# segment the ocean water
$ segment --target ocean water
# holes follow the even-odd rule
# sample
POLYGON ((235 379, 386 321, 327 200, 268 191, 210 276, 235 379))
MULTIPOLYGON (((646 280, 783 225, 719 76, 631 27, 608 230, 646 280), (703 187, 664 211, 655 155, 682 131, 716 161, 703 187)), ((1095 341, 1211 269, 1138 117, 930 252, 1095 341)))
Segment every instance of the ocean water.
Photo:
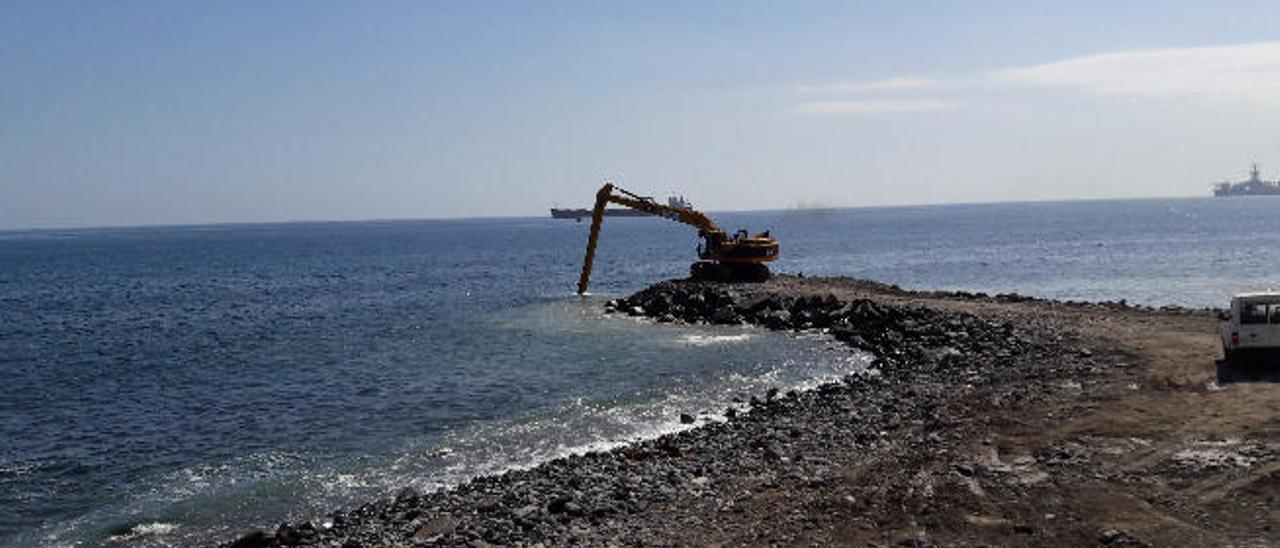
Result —
MULTIPOLYGON (((606 222, 589 297, 573 296, 588 224, 542 218, 202 226, 0 232, 0 509, 0 546, 156 546, 209 544, 287 519, 310 519, 326 511, 389 495, 404 486, 431 489, 581 451, 604 448, 677 430, 681 412, 712 422, 733 400, 771 388, 807 388, 866 367, 867 357, 837 346, 820 334, 786 335, 748 327, 669 326, 603 315, 604 300, 686 272, 697 238, 688 228, 657 218, 610 218, 606 222)), ((1055 298, 1220 307, 1234 290, 1280 287, 1280 199, 1190 199, 979 205, 715 214, 727 228, 771 229, 783 245, 779 271, 860 276, 910 287, 1022 293, 1055 298)))

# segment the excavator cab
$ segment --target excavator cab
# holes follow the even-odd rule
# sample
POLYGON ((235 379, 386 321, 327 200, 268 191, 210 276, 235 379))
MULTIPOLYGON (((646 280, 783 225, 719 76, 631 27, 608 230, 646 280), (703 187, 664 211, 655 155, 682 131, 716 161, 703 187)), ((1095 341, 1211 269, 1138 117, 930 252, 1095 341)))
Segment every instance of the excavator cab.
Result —
POLYGON ((728 239, 722 231, 700 231, 700 235, 706 243, 699 246, 699 261, 691 264, 691 278, 699 280, 709 280, 727 282, 741 281, 746 282, 766 281, 772 275, 765 263, 777 259, 779 246, 776 240, 766 231, 752 236, 745 230, 740 230, 728 239))
POLYGON ((662 205, 651 198, 639 196, 606 183, 598 192, 582 271, 577 292, 583 295, 587 289, 597 243, 606 205, 612 203, 632 208, 695 227, 703 241, 698 247, 698 261, 691 265, 692 279, 728 282, 757 282, 767 280, 771 274, 766 264, 778 257, 779 243, 766 231, 753 235, 742 229, 730 236, 703 213, 693 209, 685 203, 662 205))

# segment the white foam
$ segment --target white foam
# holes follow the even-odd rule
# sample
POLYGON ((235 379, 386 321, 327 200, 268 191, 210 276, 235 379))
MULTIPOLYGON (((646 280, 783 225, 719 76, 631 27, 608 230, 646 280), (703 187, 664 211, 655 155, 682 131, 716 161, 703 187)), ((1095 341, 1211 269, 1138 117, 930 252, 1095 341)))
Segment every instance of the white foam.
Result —
MULTIPOLYGON (((580 398, 570 402, 567 407, 532 420, 490 423, 446 441, 453 451, 443 458, 431 456, 434 451, 426 450, 397 459, 395 478, 387 477, 382 480, 389 486, 411 484, 420 489, 448 489, 475 477, 531 468, 549 460, 592 452, 603 452, 728 419, 720 413, 730 406, 740 413, 749 410, 751 405, 732 401, 733 395, 758 395, 770 388, 805 392, 855 373, 866 371, 870 356, 860 353, 818 356, 822 364, 814 370, 812 364, 788 361, 754 374, 731 372, 722 376, 717 388, 710 392, 697 388, 676 388, 656 400, 646 400, 629 403, 591 402, 580 398), (426 477, 414 474, 428 457, 438 463, 445 461, 443 469, 431 470, 426 477), (694 423, 686 424, 679 420, 681 414, 694 415, 694 423), (551 443, 530 443, 531 438, 551 443), (795 378, 797 370, 808 372, 795 378)), ((731 335, 695 335, 695 340, 723 338, 729 341, 740 341, 753 336, 749 334, 731 335)))
MULTIPOLYGON (((357 455, 349 459, 329 459, 322 455, 276 451, 238 457, 228 461, 191 466, 170 474, 127 508, 132 515, 156 515, 156 502, 193 506, 203 501, 250 497, 250 503, 270 508, 265 521, 323 519, 324 511, 393 493, 407 485, 424 492, 452 488, 473 478, 529 468, 560 457, 606 451, 707 424, 725 421, 723 410, 747 411, 751 406, 733 399, 763 394, 768 389, 805 391, 866 369, 868 356, 830 347, 830 336, 813 333, 777 335, 748 328, 659 326, 644 343, 712 348, 762 343, 775 336, 809 341, 789 357, 748 360, 737 369, 689 374, 683 382, 665 381, 615 394, 584 394, 516 418, 475 423, 444 434, 406 440, 403 446, 389 453, 357 455), (690 425, 679 420, 682 413, 696 417, 690 425)), ((137 526, 113 541, 183 543, 209 538, 219 531, 210 522, 225 516, 201 516, 175 531, 178 525, 160 522, 137 526)), ((534 322, 535 327, 574 332, 574 324, 534 322)), ((600 329, 599 318, 588 318, 586 327, 600 329)))
POLYGON ((10 463, 0 464, 0 475, 9 475, 15 477, 23 476, 26 475, 40 466, 40 462, 26 462, 22 463, 10 463))
POLYGON ((708 346, 720 344, 740 343, 745 342, 753 338, 752 334, 713 335, 695 334, 686 334, 679 337, 679 341, 685 344, 693 346, 708 346))
POLYGON ((121 542, 133 540, 143 537, 167 535, 177 530, 179 526, 173 523, 157 522, 151 522, 137 525, 133 527, 125 534, 111 536, 108 540, 114 542, 121 542))

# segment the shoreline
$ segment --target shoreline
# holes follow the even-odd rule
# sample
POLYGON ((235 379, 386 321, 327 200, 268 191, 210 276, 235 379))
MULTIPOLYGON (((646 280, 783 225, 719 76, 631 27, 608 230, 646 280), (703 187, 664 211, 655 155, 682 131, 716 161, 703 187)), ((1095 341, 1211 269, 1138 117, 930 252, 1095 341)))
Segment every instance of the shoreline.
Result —
MULTIPOLYGON (((1213 439, 1135 434, 1137 418, 1101 412, 1119 405, 1126 410, 1194 414, 1181 400, 1162 408, 1147 400, 1163 395, 1209 397, 1222 394, 1205 374, 1204 328, 1215 324, 1210 310, 1132 307, 1124 303, 1066 303, 1022 296, 912 291, 856 279, 779 277, 762 284, 727 285, 679 280, 659 283, 609 305, 614 311, 664 322, 752 323, 776 330, 825 330, 843 344, 875 355, 869 371, 806 391, 754 395, 748 411, 723 410, 728 419, 606 451, 560 458, 532 468, 477 478, 450 490, 421 494, 405 489, 397 497, 329 514, 320 523, 282 524, 273 531, 257 531, 221 546, 567 545, 909 544, 1202 545, 1275 541, 1280 532, 1265 486, 1280 487, 1279 433, 1261 428, 1279 416, 1275 384, 1246 386, 1262 408, 1234 426, 1252 426, 1213 439), (1243 493, 1252 505, 1246 513, 1210 507, 1177 493, 1184 483, 1233 481, 1232 502, 1243 493), (1145 453, 1155 460, 1137 471, 1115 457, 1145 453), (1159 372, 1161 357, 1177 358, 1171 372, 1159 372), (1151 346, 1143 336, 1167 343, 1151 346)), ((1154 420, 1170 431, 1176 422, 1154 420)))

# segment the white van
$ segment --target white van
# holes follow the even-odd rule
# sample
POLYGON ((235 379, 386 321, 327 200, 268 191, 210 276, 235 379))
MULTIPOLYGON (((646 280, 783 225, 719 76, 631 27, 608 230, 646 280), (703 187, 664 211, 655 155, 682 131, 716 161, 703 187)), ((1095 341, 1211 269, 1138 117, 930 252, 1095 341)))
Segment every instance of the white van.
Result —
POLYGON ((1232 299, 1230 311, 1223 316, 1222 341, 1225 359, 1229 362, 1245 354, 1260 354, 1270 351, 1280 351, 1280 292, 1271 292, 1239 293, 1232 299))

